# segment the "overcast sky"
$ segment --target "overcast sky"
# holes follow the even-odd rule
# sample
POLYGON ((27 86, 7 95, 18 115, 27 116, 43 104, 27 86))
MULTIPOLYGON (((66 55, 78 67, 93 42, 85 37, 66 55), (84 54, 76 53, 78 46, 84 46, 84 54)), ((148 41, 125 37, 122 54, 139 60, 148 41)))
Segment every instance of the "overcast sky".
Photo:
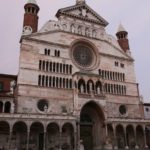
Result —
MULTIPOLYGON (((150 102, 150 14, 149 16, 150 10, 150 0, 86 0, 87 4, 110 23, 106 29, 109 34, 115 35, 117 28, 121 21, 125 28, 129 33, 130 48, 133 56, 135 60, 135 69, 137 81, 140 85, 140 94, 143 95, 145 102, 150 102)), ((23 17, 24 11, 23 7, 27 0, 0 0, 0 60, 0 73, 14 74, 18 73, 19 49, 19 42, 22 30, 23 17)), ((51 20, 56 20, 55 15, 58 9, 68 6, 74 5, 76 0, 36 0, 40 7, 39 20, 39 29, 43 26, 46 21, 51 20)))

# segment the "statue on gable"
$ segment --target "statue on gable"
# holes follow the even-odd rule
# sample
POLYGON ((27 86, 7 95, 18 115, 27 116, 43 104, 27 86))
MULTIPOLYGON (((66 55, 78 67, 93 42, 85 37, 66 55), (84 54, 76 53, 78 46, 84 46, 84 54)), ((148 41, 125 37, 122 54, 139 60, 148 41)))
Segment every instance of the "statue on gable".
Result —
POLYGON ((85 2, 85 0, 76 0, 76 4, 84 4, 85 2))

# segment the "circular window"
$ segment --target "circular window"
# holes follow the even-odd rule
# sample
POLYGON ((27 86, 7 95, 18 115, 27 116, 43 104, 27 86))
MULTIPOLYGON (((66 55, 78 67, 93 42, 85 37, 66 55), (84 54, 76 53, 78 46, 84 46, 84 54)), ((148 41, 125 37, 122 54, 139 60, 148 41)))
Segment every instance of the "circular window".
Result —
POLYGON ((76 46, 73 52, 73 56, 76 62, 80 65, 85 67, 89 67, 92 63, 93 59, 93 54, 92 50, 88 47, 83 45, 80 45, 76 46))
POLYGON ((80 42, 82 43, 79 43, 74 46, 73 45, 72 52, 72 56, 73 60, 77 66, 78 67, 82 69, 88 70, 90 69, 94 69, 92 68, 96 65, 97 59, 95 49, 89 44, 84 42, 80 42))
POLYGON ((126 106, 125 105, 121 105, 119 108, 119 111, 121 115, 125 115, 127 111, 126 108, 126 106))
POLYGON ((37 105, 39 110, 42 111, 46 111, 48 108, 48 104, 47 100, 42 99, 41 101, 40 99, 37 105))

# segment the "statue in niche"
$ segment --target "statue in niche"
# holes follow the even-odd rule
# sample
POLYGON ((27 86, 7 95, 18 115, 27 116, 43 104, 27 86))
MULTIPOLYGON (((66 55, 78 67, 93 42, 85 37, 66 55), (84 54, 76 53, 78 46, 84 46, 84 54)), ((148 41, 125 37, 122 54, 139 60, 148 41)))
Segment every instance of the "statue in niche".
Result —
POLYGON ((90 32, 88 28, 85 30, 85 35, 88 36, 90 36, 90 32))
POLYGON ((97 88, 97 93, 98 95, 102 93, 101 92, 99 85, 97 88))
POLYGON ((82 27, 80 25, 78 28, 78 34, 80 34, 81 36, 82 32, 82 27))
POLYGON ((80 92, 83 93, 84 93, 84 87, 82 83, 80 87, 80 92))
POLYGON ((93 30, 92 35, 92 37, 96 38, 97 35, 95 30, 93 30))
POLYGON ((64 24, 63 23, 62 28, 65 32, 67 30, 67 26, 68 25, 64 24))
POLYGON ((74 33, 75 33, 75 29, 74 25, 71 25, 71 32, 74 33))
POLYGON ((90 81, 89 86, 89 90, 91 94, 93 90, 93 85, 90 81))

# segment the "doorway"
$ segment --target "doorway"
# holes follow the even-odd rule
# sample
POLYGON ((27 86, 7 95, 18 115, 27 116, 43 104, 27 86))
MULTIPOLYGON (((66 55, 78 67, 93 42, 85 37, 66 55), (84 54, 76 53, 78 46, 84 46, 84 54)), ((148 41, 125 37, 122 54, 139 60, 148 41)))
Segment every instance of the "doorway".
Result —
POLYGON ((92 150, 101 149, 103 145, 104 141, 105 134, 104 117, 103 113, 99 105, 92 101, 92 102, 87 103, 82 109, 80 115, 80 139, 83 140, 84 149, 87 150, 92 150))

